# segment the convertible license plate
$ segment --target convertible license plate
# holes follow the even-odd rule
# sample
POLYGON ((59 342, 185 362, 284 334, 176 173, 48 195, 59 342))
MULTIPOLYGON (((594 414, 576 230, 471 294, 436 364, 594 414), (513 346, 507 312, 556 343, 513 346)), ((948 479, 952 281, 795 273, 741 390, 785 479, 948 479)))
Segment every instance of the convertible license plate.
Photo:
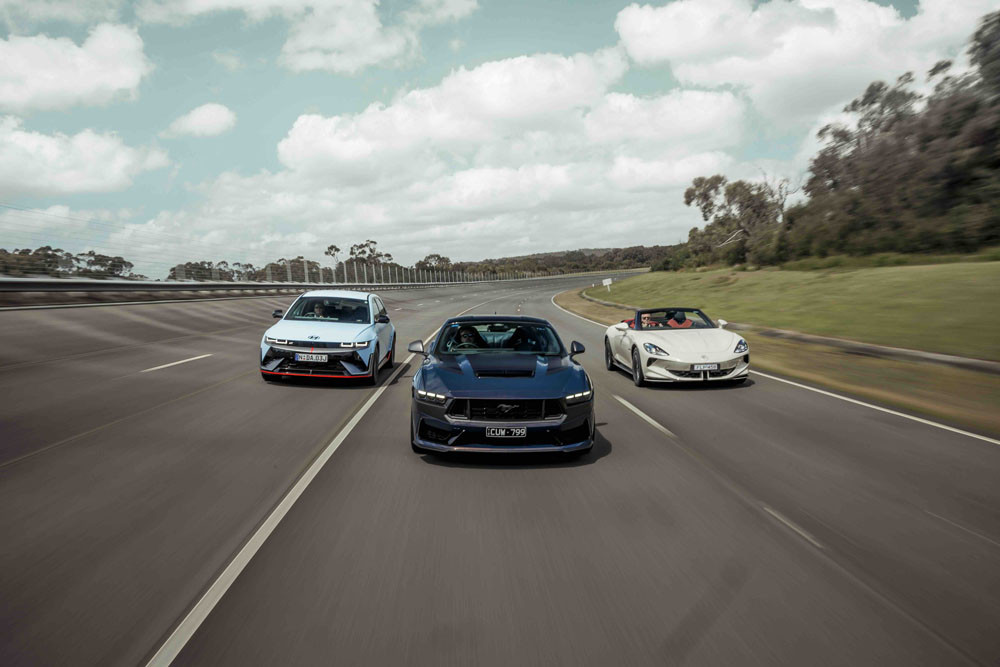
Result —
POLYGON ((295 358, 296 361, 316 362, 322 362, 324 363, 328 361, 328 355, 324 354, 296 353, 295 358))
POLYGON ((526 427, 486 427, 486 437, 509 438, 522 438, 526 436, 526 427))
POLYGON ((719 363, 713 363, 711 364, 694 364, 691 370, 698 371, 713 371, 719 369, 719 363))

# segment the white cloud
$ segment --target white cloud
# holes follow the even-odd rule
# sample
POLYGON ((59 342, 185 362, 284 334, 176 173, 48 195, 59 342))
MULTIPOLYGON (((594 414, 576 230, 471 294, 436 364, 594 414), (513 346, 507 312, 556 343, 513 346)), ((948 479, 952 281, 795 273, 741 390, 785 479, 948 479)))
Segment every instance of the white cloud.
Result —
POLYGON ((191 136, 202 137, 216 136, 234 128, 236 121, 236 114, 226 106, 216 103, 207 103, 196 108, 174 120, 170 125, 161 135, 165 137, 191 136))
POLYGON ((52 21, 75 23, 90 23, 117 19, 125 0, 0 0, 0 21, 15 29, 52 21))
POLYGON ((29 37, 14 35, 0 41, 0 111, 23 113, 35 110, 56 110, 82 105, 104 105, 116 100, 135 98, 141 79, 153 69, 143 50, 143 42, 135 29, 120 25, 102 24, 94 28, 81 46, 66 38, 51 38, 41 34, 29 37))
POLYGON ((244 63, 238 54, 232 51, 220 50, 214 50, 211 55, 215 61, 230 71, 236 71, 244 67, 244 63))
POLYGON ((345 74, 354 74, 370 66, 401 66, 412 60, 418 53, 420 32, 425 28, 464 18, 477 8, 477 0, 418 0, 397 15, 394 21, 386 24, 380 14, 378 0, 153 0, 143 0, 137 7, 136 13, 142 21, 179 24, 198 16, 221 11, 240 11, 253 21, 282 16, 289 24, 289 35, 282 49, 280 60, 283 65, 295 71, 321 70, 345 74))
POLYGON ((906 20, 893 8, 880 5, 870 0, 774 0, 759 4, 749 0, 679 0, 662 7, 633 4, 619 12, 615 25, 627 54, 640 65, 668 64, 683 84, 703 86, 734 86, 745 91, 761 111, 773 119, 805 123, 860 94, 872 80, 892 80, 909 69, 922 74, 936 61, 960 52, 982 14, 996 8, 995 0, 923 0, 916 15, 906 20))
POLYGON ((101 134, 88 129, 73 135, 58 133, 50 135, 26 130, 19 119, 10 116, 0 118, 0 196, 7 198, 29 196, 47 196, 89 192, 108 192, 122 190, 130 186, 134 177, 142 172, 166 166, 169 162, 165 153, 154 148, 136 148, 128 146, 115 134, 101 134))

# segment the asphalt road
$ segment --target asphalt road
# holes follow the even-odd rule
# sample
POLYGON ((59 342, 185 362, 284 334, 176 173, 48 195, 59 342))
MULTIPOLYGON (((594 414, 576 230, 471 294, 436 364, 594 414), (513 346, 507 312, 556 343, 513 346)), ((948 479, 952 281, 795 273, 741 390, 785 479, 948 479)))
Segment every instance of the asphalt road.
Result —
POLYGON ((564 341, 581 340, 589 350, 579 357, 596 385, 599 440, 592 454, 581 460, 418 456, 408 446, 409 379, 419 358, 402 367, 345 438, 337 437, 376 390, 343 382, 262 382, 256 369, 257 344, 273 308, 286 306, 288 298, 5 312, 0 318, 0 664, 134 665, 147 663, 305 470, 336 440, 340 445, 176 656, 178 665, 323 664, 990 665, 1000 661, 1000 447, 758 375, 740 387, 634 387, 626 374, 603 370, 601 327, 560 311, 549 300, 581 279, 383 293, 398 333, 397 360, 406 359, 405 342, 430 335, 444 318, 462 311, 536 314, 551 319, 564 341))

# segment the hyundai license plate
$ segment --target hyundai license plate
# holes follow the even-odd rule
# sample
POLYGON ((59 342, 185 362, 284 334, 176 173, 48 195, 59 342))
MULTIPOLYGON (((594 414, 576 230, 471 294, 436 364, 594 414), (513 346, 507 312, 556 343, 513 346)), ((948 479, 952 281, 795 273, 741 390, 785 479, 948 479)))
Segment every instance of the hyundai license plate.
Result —
POLYGON ((713 363, 711 364, 694 364, 691 370, 698 371, 714 371, 719 369, 719 363, 713 363))
POLYGON ((526 436, 526 427, 486 427, 486 437, 507 438, 522 438, 526 436))
POLYGON ((328 361, 328 355, 324 354, 295 353, 295 361, 316 362, 322 362, 324 363, 328 361))

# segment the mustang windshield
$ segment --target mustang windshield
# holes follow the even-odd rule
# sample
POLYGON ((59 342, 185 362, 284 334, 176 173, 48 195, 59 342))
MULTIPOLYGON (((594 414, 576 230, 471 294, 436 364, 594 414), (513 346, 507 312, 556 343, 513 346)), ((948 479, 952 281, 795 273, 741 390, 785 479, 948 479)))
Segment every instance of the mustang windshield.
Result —
POLYGON ((366 300, 336 297, 302 297, 293 304, 285 318, 289 320, 359 323, 370 323, 369 309, 366 300))
POLYGON ((666 308, 662 310, 641 313, 641 319, 636 328, 653 330, 672 329, 701 329, 716 328, 716 324, 701 311, 697 309, 679 308, 666 308))
POLYGON ((444 328, 438 338, 436 353, 442 355, 505 353, 514 353, 553 356, 564 354, 564 349, 554 330, 547 324, 528 322, 489 321, 485 322, 454 322, 444 328))

